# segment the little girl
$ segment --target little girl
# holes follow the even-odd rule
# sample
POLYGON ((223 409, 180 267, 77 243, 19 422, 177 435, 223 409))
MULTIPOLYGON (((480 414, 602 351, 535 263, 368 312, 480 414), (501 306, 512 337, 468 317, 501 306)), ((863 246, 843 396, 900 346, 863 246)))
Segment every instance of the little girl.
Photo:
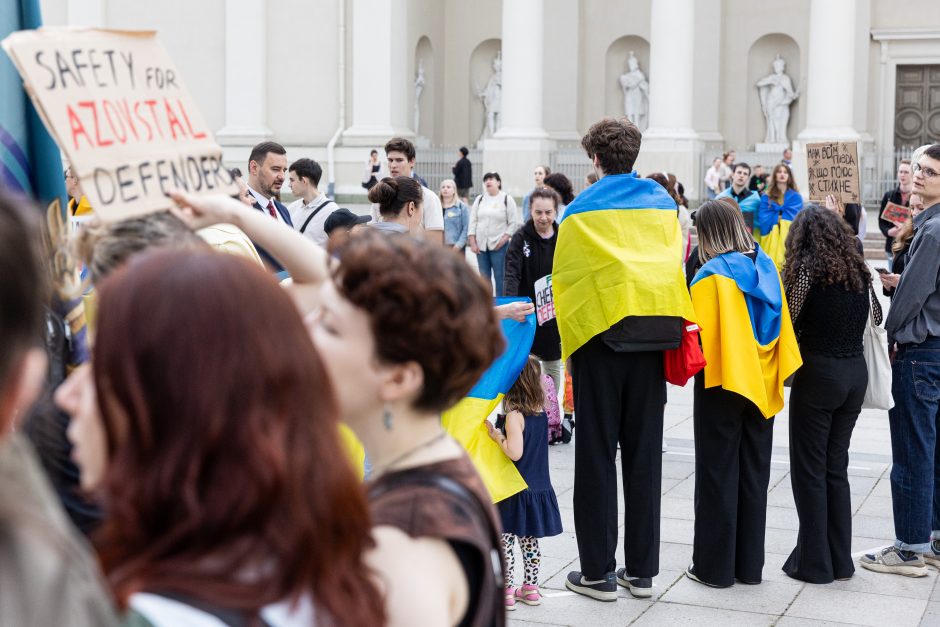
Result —
POLYGON ((529 488, 498 503, 503 526, 502 544, 506 566, 505 606, 507 610, 514 610, 517 600, 529 605, 538 605, 541 601, 538 583, 538 574, 541 557, 538 538, 553 536, 563 532, 556 495, 550 481, 548 462, 548 419, 544 410, 545 398, 540 379, 540 367, 538 359, 530 355, 527 363, 519 377, 502 401, 507 416, 498 418, 496 427, 487 422, 490 437, 498 443, 506 455, 513 460, 529 488), (514 584, 515 555, 513 549, 518 538, 524 562, 524 584, 518 590, 514 584))

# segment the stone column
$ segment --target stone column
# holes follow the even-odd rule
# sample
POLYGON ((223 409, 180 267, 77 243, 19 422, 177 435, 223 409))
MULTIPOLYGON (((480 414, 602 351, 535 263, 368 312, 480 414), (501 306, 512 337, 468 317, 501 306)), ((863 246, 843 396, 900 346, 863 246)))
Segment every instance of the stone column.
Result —
POLYGON ((225 0, 225 126, 215 134, 217 139, 222 146, 251 146, 263 140, 271 138, 272 132, 267 126, 266 111, 266 101, 270 96, 267 87, 266 17, 267 3, 250 0, 225 0))
MULTIPOLYGON (((720 50, 718 38, 696 32, 696 9, 709 11, 708 17, 715 18, 714 12, 720 12, 720 3, 707 2, 703 5, 691 0, 656 0, 651 6, 650 29, 650 112, 649 127, 645 133, 635 169, 642 174, 654 171, 673 172, 684 185, 689 198, 697 199, 701 181, 704 175, 701 162, 707 139, 714 138, 701 136, 695 128, 695 98, 691 90, 695 83, 696 57, 707 51, 709 57, 717 62, 720 50)), ((717 97, 717 90, 710 95, 717 97)))
POLYGON ((499 127, 493 137, 484 141, 484 171, 499 171, 503 180, 503 190, 519 198, 530 190, 533 167, 547 161, 549 151, 554 144, 550 142, 543 125, 544 90, 543 85, 544 0, 502 0, 502 88, 499 127))
POLYGON ((800 189, 806 189, 806 167, 805 144, 820 141, 858 141, 861 137, 854 125, 856 36, 868 37, 868 29, 860 36, 857 30, 856 0, 810 0, 808 57, 806 89, 799 96, 805 100, 806 114, 806 125, 793 143, 792 173, 800 189))
MULTIPOLYGON (((393 121, 392 91, 393 63, 392 46, 393 3, 386 0, 375 2, 371 0, 352 0, 351 57, 351 126, 343 132, 343 145, 374 146, 379 148, 396 133, 393 121)), ((397 85, 395 91, 404 93, 411 85, 397 85)))

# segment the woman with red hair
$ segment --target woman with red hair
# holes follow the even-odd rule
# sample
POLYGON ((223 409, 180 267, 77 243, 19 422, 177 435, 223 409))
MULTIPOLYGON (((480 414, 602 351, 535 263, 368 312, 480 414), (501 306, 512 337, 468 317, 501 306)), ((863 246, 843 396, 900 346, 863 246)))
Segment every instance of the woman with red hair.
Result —
POLYGON ((92 370, 70 378, 58 392, 57 402, 73 416, 69 433, 85 487, 100 493, 106 516, 94 540, 115 598, 133 625, 201 625, 215 617, 228 625, 378 625, 384 622, 383 605, 362 556, 372 545, 366 501, 339 439, 336 405, 323 364, 308 337, 300 315, 287 293, 261 269, 245 260, 210 252, 160 251, 136 256, 99 285, 100 306, 92 370))

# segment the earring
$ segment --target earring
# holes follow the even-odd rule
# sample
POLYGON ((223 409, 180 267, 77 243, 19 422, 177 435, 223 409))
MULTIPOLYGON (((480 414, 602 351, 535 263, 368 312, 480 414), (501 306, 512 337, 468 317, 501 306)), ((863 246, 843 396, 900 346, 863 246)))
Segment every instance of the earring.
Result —
POLYGON ((383 426, 387 431, 391 431, 393 428, 393 419, 392 414, 388 407, 386 406, 383 411, 383 426))

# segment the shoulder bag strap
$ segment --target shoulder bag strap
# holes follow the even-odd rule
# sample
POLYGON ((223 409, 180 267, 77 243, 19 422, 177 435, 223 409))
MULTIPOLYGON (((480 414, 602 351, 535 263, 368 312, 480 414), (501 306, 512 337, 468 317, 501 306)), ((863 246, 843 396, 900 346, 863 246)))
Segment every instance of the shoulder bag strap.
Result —
POLYGON ((324 207, 332 202, 329 198, 314 209, 312 213, 308 217, 303 224, 299 232, 303 234, 311 221, 324 207))

